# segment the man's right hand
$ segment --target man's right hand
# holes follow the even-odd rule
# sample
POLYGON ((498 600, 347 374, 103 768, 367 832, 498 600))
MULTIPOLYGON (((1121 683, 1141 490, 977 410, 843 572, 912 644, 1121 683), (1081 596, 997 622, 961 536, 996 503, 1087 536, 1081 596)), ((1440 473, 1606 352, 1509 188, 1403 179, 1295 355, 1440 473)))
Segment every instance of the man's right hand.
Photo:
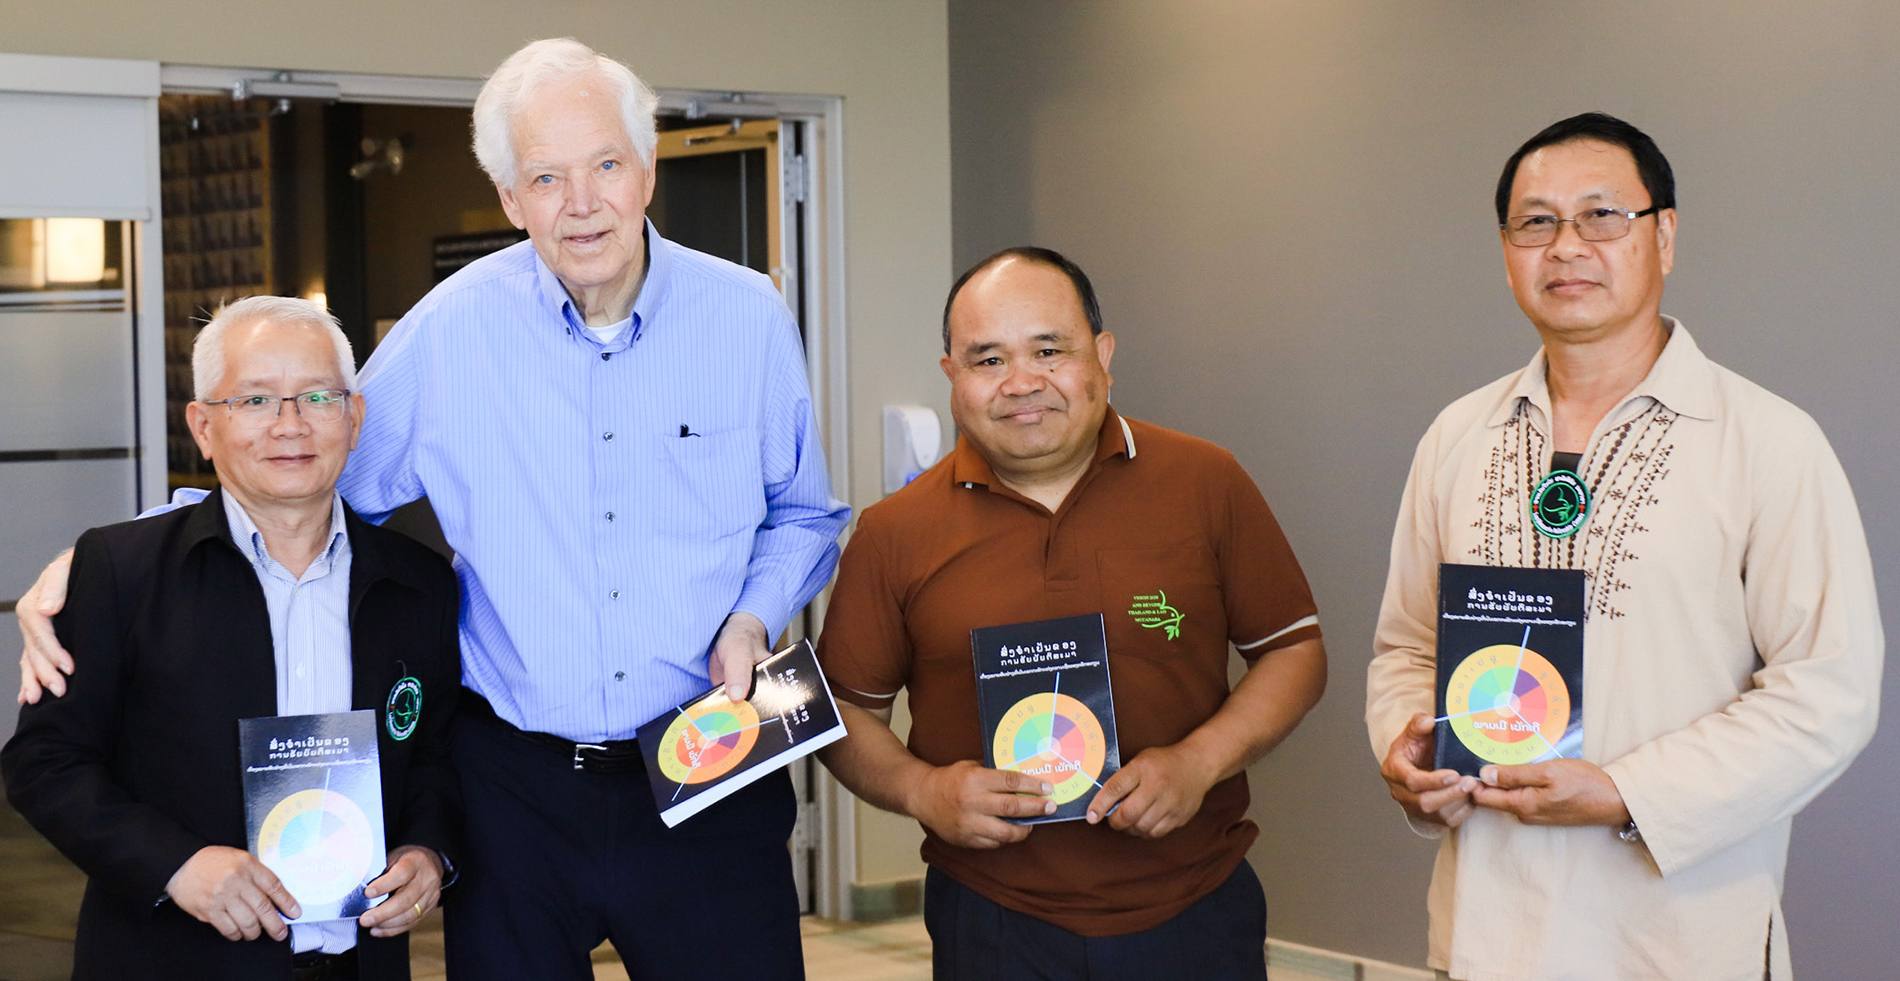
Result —
POLYGON ((171 878, 166 891, 174 903, 198 920, 211 925, 229 940, 253 940, 266 933, 279 942, 287 938, 290 930, 279 914, 279 910, 293 919, 301 915, 301 908, 273 873, 247 851, 223 846, 206 846, 193 855, 171 878))
POLYGON ((1391 795, 1414 821, 1454 828, 1459 826, 1476 810, 1472 796, 1479 784, 1476 778, 1462 775, 1452 770, 1426 770, 1434 758, 1436 724, 1430 715, 1421 713, 1412 718, 1405 729, 1394 741, 1380 768, 1391 795))
POLYGON ((73 673, 74 665, 71 656, 58 642, 50 619, 65 606, 73 550, 67 549, 54 559, 42 572, 32 587, 22 596, 15 609, 24 644, 21 660, 21 686, 16 700, 21 704, 37 703, 44 689, 59 697, 65 693, 64 675, 73 673))
POLYGON ((932 768, 910 792, 905 810, 953 846, 987 850, 1026 839, 1032 826, 1009 823, 1005 817, 1027 818, 1043 816, 1055 812, 1057 805, 1049 796, 1053 789, 1049 783, 1014 771, 989 769, 967 759, 947 766, 932 768))

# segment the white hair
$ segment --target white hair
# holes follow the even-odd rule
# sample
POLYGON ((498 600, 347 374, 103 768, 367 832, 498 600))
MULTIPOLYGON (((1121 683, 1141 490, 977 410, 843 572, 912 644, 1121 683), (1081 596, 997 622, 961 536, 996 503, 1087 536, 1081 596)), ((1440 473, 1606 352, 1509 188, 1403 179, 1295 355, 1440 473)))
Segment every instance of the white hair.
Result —
POLYGON ((505 60, 486 80, 476 100, 472 117, 473 148, 478 161, 493 183, 510 188, 519 175, 512 140, 512 120, 539 85, 591 75, 604 81, 617 100, 626 134, 644 164, 651 167, 657 142, 654 114, 658 101, 656 94, 624 64, 599 53, 570 37, 532 41, 505 60))
POLYGON ((337 367, 345 389, 355 389, 356 371, 352 349, 336 318, 323 307, 312 301, 299 298, 278 296, 253 296, 225 305, 200 332, 195 340, 192 359, 194 395, 199 401, 209 399, 222 381, 226 370, 224 341, 230 327, 264 321, 282 327, 297 327, 327 331, 336 355, 337 367))

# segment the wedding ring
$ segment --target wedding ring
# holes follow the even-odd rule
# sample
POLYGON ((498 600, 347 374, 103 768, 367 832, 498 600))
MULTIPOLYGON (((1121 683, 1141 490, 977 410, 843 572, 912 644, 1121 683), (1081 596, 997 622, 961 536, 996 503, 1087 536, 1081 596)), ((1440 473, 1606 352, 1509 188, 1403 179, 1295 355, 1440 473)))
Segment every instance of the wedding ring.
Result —
POLYGON ((424 914, 419 902, 414 905, 414 909, 418 919, 422 918, 424 914))

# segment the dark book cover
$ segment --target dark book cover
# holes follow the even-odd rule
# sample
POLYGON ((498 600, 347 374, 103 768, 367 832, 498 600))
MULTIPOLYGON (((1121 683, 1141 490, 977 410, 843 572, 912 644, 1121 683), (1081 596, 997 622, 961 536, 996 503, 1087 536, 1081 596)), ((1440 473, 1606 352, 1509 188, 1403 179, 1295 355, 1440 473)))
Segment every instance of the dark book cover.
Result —
POLYGON ((720 686, 639 727, 636 731, 662 821, 670 828, 771 772, 842 738, 846 734, 834 699, 808 640, 803 640, 755 665, 751 696, 744 702, 731 702, 720 686))
POLYGON ((1082 819, 1097 790, 1119 769, 1120 760, 1102 614, 1088 615, 980 628, 971 631, 985 767, 1014 770, 1047 780, 1059 809, 1049 816, 1009 820, 1026 825, 1082 819))
POLYGON ((1583 637, 1585 586, 1582 570, 1508 568, 1444 564, 1440 568, 1436 693, 1436 767, 1474 776, 1484 764, 1525 764, 1559 758, 1581 758, 1583 734, 1583 637))
POLYGON ((249 850, 276 875, 302 908, 301 923, 355 918, 388 897, 365 898, 364 888, 386 869, 387 860, 375 711, 361 710, 352 712, 240 719, 241 760, 249 850))

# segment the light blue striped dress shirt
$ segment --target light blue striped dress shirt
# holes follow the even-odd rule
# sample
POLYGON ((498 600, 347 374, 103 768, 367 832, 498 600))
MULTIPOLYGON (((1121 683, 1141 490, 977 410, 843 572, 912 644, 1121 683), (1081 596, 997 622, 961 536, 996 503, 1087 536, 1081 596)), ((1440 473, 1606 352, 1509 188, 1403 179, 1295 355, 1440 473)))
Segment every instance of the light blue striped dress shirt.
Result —
POLYGON ((754 614, 775 638, 830 578, 849 509, 831 494, 796 324, 768 277, 663 240, 648 223, 649 269, 627 326, 604 342, 589 332, 557 279, 525 242, 478 260, 436 287, 397 324, 366 365, 358 383, 367 403, 364 431, 338 487, 358 513, 377 522, 398 506, 427 495, 451 544, 463 592, 461 628, 465 683, 513 725, 582 741, 632 738, 636 727, 708 687, 708 654, 717 630, 734 610, 754 614))
MULTIPOLYGON (((302 715, 351 711, 353 666, 349 616, 349 586, 353 555, 346 532, 342 498, 333 495, 329 544, 298 577, 270 554, 263 537, 244 508, 228 492, 222 499, 232 538, 257 575, 267 604, 276 674, 276 706, 278 715, 302 715)), ((292 952, 316 950, 337 954, 356 945, 357 923, 347 919, 290 925, 292 952)))

